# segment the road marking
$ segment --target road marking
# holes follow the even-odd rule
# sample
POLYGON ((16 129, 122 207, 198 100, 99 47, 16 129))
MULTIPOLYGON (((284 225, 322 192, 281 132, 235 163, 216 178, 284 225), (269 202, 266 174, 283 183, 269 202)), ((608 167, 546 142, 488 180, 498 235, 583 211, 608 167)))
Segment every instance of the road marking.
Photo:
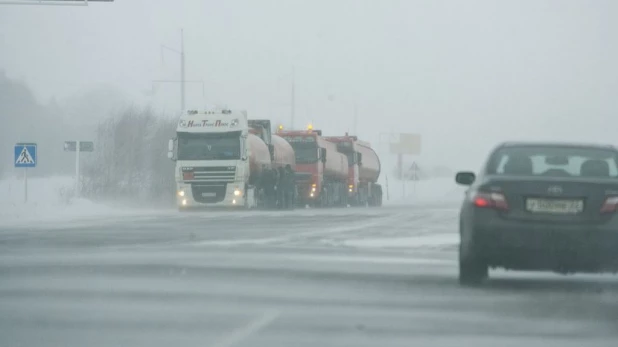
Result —
POLYGON ((247 325, 243 326, 236 330, 226 337, 213 345, 211 347, 230 347, 236 345, 269 325, 281 314, 277 311, 267 311, 260 316, 256 319, 252 321, 247 325))

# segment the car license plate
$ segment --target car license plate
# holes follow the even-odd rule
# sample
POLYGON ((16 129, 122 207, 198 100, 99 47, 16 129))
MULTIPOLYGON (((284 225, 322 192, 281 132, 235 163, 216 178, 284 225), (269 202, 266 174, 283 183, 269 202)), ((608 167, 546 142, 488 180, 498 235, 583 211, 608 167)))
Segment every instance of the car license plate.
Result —
POLYGON ((570 214, 575 214, 579 213, 583 211, 583 200, 574 200, 552 199, 540 199, 532 198, 526 200, 526 209, 531 212, 536 213, 570 214))
POLYGON ((216 195, 216 193, 212 192, 204 192, 200 195, 202 195, 202 197, 215 197, 216 195))

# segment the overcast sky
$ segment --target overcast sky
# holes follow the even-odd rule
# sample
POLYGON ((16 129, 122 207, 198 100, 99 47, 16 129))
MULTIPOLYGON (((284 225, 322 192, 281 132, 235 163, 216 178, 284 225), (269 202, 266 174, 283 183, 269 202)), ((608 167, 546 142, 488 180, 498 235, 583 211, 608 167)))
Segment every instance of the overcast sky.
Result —
POLYGON ((445 163, 457 168, 477 169, 484 154, 498 141, 536 138, 618 143, 618 49, 618 1, 520 0, 515 1, 411 0, 227 0, 223 1, 117 0, 113 3, 92 4, 88 7, 0 6, 0 67, 11 77, 27 82, 43 103, 53 96, 61 99, 101 85, 116 87, 140 103, 152 103, 162 111, 173 113, 179 108, 179 85, 172 84, 152 86, 152 79, 179 79, 179 55, 166 50, 161 55, 161 45, 180 48, 180 28, 184 28, 187 79, 205 81, 205 99, 200 84, 187 85, 187 105, 190 109, 213 103, 247 109, 251 118, 267 118, 289 122, 292 70, 296 75, 297 126, 304 126, 310 121, 330 135, 353 130, 353 104, 358 104, 358 134, 375 143, 383 131, 419 133, 423 136, 423 160, 434 164, 445 163))

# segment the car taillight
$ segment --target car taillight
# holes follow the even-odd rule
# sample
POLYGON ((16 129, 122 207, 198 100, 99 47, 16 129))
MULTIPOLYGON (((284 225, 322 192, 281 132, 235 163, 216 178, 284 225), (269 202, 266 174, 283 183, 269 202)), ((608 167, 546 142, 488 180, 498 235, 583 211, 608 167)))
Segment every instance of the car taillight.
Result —
POLYGON ((475 206, 481 208, 493 208, 501 210, 508 210, 508 204, 504 195, 500 193, 491 193, 477 192, 472 196, 472 201, 475 206))
POLYGON ((601 213, 613 213, 618 211, 618 197, 607 197, 605 201, 601 208, 601 213))
POLYGON ((194 178, 194 172, 183 172, 183 180, 193 180, 194 178))

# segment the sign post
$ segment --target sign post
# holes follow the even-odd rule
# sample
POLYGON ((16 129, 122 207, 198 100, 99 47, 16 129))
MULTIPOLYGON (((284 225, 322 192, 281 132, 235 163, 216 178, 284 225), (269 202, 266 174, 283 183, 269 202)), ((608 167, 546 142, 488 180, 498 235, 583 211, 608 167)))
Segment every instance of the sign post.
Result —
POLYGON ((410 168, 410 170, 413 182, 413 194, 416 194, 416 186, 417 182, 420 178, 419 177, 419 172, 420 170, 418 164, 415 162, 413 162, 410 168))
POLYGON ((77 153, 75 158, 76 162, 75 167, 76 165, 75 184, 75 196, 78 197, 80 196, 80 152, 94 152, 94 143, 90 141, 65 141, 64 146, 64 151, 73 152, 77 153))
POLYGON ((403 167, 403 155, 417 155, 421 153, 421 137, 419 134, 415 134, 399 133, 399 141, 390 144, 390 150, 391 154, 397 155, 398 167, 399 172, 402 183, 402 195, 404 199, 406 196, 406 176, 403 167))
POLYGON ((28 194, 27 169, 36 167, 37 161, 37 145, 34 143, 17 143, 14 147, 14 168, 24 168, 24 203, 27 203, 28 198, 28 194))

